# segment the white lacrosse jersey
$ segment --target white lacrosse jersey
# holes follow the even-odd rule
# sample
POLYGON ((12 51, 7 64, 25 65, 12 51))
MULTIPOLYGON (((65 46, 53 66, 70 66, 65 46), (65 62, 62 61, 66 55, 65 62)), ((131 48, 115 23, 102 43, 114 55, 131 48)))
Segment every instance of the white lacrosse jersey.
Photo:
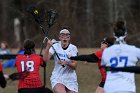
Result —
POLYGON ((53 50, 52 46, 49 51, 54 57, 54 61, 55 63, 51 78, 50 80, 51 80, 52 89, 57 83, 60 83, 64 85, 69 89, 74 91, 78 93, 78 89, 77 76, 75 70, 74 70, 68 66, 66 64, 65 67, 62 67, 62 65, 58 64, 59 59, 58 58, 55 53, 54 50, 55 49, 56 52, 60 58, 62 60, 66 61, 71 62, 69 58, 69 57, 73 56, 77 56, 78 52, 78 50, 76 46, 72 44, 69 44, 68 48, 65 51, 62 47, 61 44, 60 40, 58 43, 53 44, 53 45, 54 49, 53 50))
MULTIPOLYGON (((136 64, 138 60, 139 58, 140 60, 140 49, 135 47, 136 46, 132 46, 127 44, 116 44, 110 47, 105 49, 103 53, 102 60, 101 64, 106 66, 117 67, 136 66, 136 64)), ((129 91, 136 92, 135 80, 134 73, 124 72, 118 71, 120 72, 112 71, 107 71, 107 75, 105 85, 104 87, 105 93, 113 93, 117 91, 129 91)))

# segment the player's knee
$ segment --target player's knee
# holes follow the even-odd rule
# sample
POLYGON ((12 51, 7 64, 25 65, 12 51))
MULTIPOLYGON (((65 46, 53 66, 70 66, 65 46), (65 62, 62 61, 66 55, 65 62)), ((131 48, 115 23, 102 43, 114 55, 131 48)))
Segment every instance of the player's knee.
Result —
POLYGON ((54 92, 57 93, 67 93, 63 91, 65 90, 58 89, 55 89, 54 92))

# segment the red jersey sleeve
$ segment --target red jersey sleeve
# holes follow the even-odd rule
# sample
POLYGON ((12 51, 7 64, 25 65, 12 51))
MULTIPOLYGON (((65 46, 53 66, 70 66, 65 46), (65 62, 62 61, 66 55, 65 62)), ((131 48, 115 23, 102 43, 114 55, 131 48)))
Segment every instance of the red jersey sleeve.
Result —
POLYGON ((94 54, 100 59, 102 58, 102 56, 103 50, 99 50, 94 54))
POLYGON ((103 52, 103 50, 98 50, 95 54, 100 60, 98 62, 98 67, 100 71, 102 77, 102 81, 105 82, 106 78, 106 73, 105 69, 101 66, 101 60, 103 52))
POLYGON ((2 64, 0 62, 0 71, 2 71, 2 64))

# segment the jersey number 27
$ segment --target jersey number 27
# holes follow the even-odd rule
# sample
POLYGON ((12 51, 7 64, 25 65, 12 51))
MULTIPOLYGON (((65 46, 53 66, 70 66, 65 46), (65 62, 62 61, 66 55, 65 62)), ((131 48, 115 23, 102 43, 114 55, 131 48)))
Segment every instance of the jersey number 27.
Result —
MULTIPOLYGON (((118 67, 116 66, 126 67, 128 62, 128 57, 126 56, 122 56, 118 57, 112 57, 110 60, 111 67, 118 67)), ((114 72, 118 72, 116 71, 111 71, 114 72)))
MULTIPOLYGON (((122 56, 118 57, 112 57, 110 60, 111 67, 118 67, 116 66, 126 67, 128 62, 128 57, 126 56, 122 56)), ((114 72, 114 71, 113 70, 113 72, 114 72)), ((115 70, 115 72, 116 72, 116 71, 115 70)))

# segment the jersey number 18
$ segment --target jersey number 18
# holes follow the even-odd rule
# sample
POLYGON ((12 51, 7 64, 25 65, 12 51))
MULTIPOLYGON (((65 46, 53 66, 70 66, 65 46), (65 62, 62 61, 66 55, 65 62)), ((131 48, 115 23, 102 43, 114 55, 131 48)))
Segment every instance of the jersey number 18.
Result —
POLYGON ((21 61, 21 65, 22 71, 25 71, 25 68, 29 70, 30 72, 34 71, 34 61, 26 61, 28 62, 21 61))

